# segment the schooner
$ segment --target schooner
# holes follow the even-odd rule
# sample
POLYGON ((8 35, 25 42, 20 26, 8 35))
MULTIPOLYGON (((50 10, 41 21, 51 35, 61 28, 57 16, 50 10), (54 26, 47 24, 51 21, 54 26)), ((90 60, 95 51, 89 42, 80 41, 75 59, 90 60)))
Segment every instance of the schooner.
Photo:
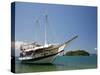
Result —
MULTIPOLYGON (((73 40, 77 38, 79 36, 75 36, 69 40, 61 44, 49 44, 47 43, 47 39, 46 35, 47 37, 46 32, 47 32, 46 29, 46 25, 45 26, 45 41, 44 45, 41 45, 35 42, 30 44, 22 45, 20 47, 20 53, 19 60, 20 60, 25 63, 52 63, 55 59, 55 58, 61 54, 63 51, 64 53, 64 49, 67 45, 69 43, 73 40)), ((46 15, 45 14, 46 22, 47 25, 47 20, 48 16, 46 15)))

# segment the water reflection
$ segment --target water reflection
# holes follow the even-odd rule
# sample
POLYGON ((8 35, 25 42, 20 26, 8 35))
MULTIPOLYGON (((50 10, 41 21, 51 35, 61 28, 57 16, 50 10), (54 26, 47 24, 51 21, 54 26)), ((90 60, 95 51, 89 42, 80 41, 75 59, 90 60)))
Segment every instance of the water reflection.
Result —
POLYGON ((38 72, 51 71, 67 70, 83 69, 96 68, 97 66, 97 56, 78 56, 74 57, 76 56, 73 57, 69 56, 71 57, 65 56, 60 56, 62 57, 58 57, 53 63, 54 64, 39 64, 25 63, 20 63, 22 62, 16 59, 15 63, 16 61, 15 68, 15 72, 20 73, 34 72, 38 72))

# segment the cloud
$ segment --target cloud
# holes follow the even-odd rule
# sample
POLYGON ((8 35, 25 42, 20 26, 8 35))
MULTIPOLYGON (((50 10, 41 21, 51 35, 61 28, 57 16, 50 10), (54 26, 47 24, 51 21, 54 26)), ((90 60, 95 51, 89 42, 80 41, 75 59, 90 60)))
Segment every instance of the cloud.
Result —
POLYGON ((14 49, 19 50, 21 45, 24 44, 24 45, 28 43, 21 41, 16 41, 11 43, 13 44, 11 45, 12 49, 14 49))
POLYGON ((24 45, 28 43, 21 41, 14 41, 16 42, 11 42, 11 46, 12 50, 11 48, 12 53, 11 51, 12 56, 19 56, 20 54, 20 47, 23 43, 24 45))
POLYGON ((15 44, 15 49, 20 49, 21 44, 22 45, 26 45, 28 43, 20 41, 16 41, 15 44))
POLYGON ((97 50, 97 48, 94 48, 94 50, 97 50))

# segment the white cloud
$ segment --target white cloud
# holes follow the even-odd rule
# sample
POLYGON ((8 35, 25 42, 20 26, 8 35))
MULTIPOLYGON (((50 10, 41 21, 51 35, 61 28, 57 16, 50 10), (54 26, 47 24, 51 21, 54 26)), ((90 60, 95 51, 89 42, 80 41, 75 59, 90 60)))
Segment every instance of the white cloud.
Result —
POLYGON ((14 43, 13 41, 11 47, 14 49, 19 50, 21 45, 24 44, 24 45, 28 43, 20 41, 15 41, 14 43))
POLYGON ((12 51, 12 56, 14 53, 13 52, 15 52, 15 55, 13 56, 19 56, 20 52, 20 47, 23 43, 24 45, 28 43, 21 41, 16 41, 11 43, 12 45, 11 44, 12 51), (16 51, 13 51, 14 50, 16 51))
POLYGON ((94 50, 97 50, 97 48, 94 48, 94 50))
POLYGON ((24 44, 24 45, 28 43, 26 43, 21 41, 16 41, 15 44, 15 49, 18 49, 19 50, 21 45, 24 44))

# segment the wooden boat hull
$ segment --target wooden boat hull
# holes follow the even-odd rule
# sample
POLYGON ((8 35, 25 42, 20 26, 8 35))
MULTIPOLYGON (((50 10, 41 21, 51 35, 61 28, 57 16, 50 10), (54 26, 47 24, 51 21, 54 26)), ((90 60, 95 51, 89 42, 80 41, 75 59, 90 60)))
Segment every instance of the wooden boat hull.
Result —
POLYGON ((22 62, 23 63, 33 63, 37 64, 41 63, 45 64, 43 63, 52 63, 58 55, 59 53, 63 52, 63 50, 54 54, 51 54, 49 55, 36 58, 32 58, 32 57, 26 59, 25 57, 25 59, 21 58, 23 59, 20 58, 20 59, 22 62))

